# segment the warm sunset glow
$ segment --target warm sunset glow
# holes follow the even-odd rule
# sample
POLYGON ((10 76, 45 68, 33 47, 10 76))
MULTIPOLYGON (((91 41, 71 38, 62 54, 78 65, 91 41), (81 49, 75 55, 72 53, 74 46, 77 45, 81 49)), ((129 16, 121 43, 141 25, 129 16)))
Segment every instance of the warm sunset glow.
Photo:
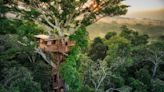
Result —
POLYGON ((122 3, 124 3, 130 5, 130 6, 128 9, 127 15, 126 13, 125 17, 141 18, 147 18, 160 20, 164 20, 163 15, 164 17, 164 0, 127 0, 122 3))
POLYGON ((160 9, 164 8, 164 0, 127 0, 123 2, 127 4, 131 6, 128 8, 128 13, 139 11, 149 10, 156 9, 160 9))

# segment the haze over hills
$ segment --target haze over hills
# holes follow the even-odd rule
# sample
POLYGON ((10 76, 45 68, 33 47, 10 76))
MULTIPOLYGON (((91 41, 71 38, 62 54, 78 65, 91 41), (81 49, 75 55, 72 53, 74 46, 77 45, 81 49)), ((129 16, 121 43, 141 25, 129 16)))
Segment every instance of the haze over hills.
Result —
POLYGON ((149 34, 150 37, 155 38, 161 36, 159 35, 164 35, 164 8, 160 8, 156 9, 153 9, 133 11, 129 11, 126 15, 118 17, 107 17, 103 18, 94 24, 91 25, 87 27, 87 31, 89 32, 89 36, 92 41, 95 37, 104 37, 107 32, 113 32, 111 31, 117 32, 121 32, 121 28, 119 28, 123 25, 126 25, 142 34, 149 34))
POLYGON ((107 32, 115 32, 120 33, 121 31, 121 27, 122 25, 126 25, 132 29, 135 29, 133 30, 137 31, 142 34, 147 34, 152 38, 156 38, 160 36, 160 35, 164 35, 164 21, 162 20, 155 20, 147 18, 136 18, 120 17, 106 17, 93 24, 87 27, 87 31, 89 32, 89 36, 92 41, 95 37, 104 37, 107 32))
POLYGON ((140 18, 134 17, 136 18, 128 17, 124 17, 126 16, 122 17, 106 17, 101 19, 96 23, 110 23, 115 22, 119 24, 128 24, 133 25, 137 24, 148 25, 160 26, 164 26, 164 20, 156 20, 148 18, 140 18))
POLYGON ((133 12, 129 12, 123 17, 137 18, 147 18, 155 20, 160 20, 164 21, 164 8, 160 9, 153 9, 138 11, 133 12))

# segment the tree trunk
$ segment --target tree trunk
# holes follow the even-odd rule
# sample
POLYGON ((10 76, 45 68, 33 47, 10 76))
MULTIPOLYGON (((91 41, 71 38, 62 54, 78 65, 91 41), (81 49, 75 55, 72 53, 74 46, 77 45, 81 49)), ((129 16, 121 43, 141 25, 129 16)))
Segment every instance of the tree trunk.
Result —
POLYGON ((158 69, 158 64, 154 64, 153 73, 152 78, 154 79, 156 75, 157 67, 158 69))

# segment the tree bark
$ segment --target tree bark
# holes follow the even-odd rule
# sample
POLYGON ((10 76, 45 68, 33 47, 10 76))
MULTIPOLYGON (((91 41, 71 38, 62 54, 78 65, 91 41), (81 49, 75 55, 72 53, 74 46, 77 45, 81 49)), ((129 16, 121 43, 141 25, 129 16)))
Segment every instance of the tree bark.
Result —
POLYGON ((156 75, 157 67, 158 69, 158 64, 156 63, 155 65, 154 63, 153 72, 152 78, 154 79, 156 75))

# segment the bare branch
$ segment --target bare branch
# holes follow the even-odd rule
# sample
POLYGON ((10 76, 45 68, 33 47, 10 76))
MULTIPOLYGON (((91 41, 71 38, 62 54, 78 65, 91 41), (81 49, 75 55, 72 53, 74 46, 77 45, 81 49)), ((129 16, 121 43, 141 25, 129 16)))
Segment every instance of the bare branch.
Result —
POLYGON ((57 67, 55 63, 53 63, 53 61, 48 59, 46 55, 45 55, 41 49, 37 48, 36 49, 35 51, 42 56, 43 59, 50 65, 55 68, 57 67))
POLYGON ((113 90, 120 92, 122 92, 118 89, 114 88, 110 88, 107 90, 111 91, 109 90, 115 91, 113 90))
POLYGON ((94 85, 95 89, 97 88, 96 85, 96 83, 92 78, 91 81, 94 85))
POLYGON ((48 19, 44 13, 42 13, 44 18, 49 25, 55 29, 60 30, 60 28, 51 23, 48 19))

